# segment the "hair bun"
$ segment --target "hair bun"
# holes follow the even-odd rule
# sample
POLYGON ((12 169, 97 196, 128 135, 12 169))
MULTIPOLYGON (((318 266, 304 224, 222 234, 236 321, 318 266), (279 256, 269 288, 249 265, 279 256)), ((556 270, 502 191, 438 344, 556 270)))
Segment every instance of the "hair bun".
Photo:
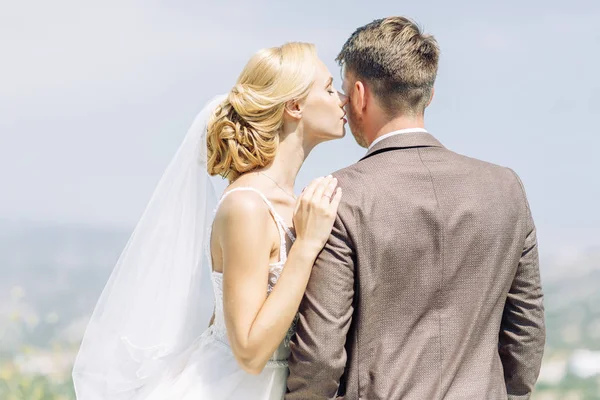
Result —
POLYGON ((238 113, 228 99, 215 109, 208 126, 207 139, 208 161, 207 165, 209 174, 214 175, 220 175, 232 181, 244 173, 270 164, 274 159, 279 141, 279 136, 275 133, 258 129, 246 121, 243 116, 238 113))

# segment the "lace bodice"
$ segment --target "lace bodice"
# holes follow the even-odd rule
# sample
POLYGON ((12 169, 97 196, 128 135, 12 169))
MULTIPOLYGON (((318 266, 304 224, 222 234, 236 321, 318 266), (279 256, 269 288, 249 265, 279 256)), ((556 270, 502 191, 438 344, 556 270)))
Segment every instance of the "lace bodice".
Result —
MULTIPOLYGON (((231 193, 237 191, 251 191, 260 195, 267 205, 277 225, 280 236, 280 260, 276 263, 270 264, 268 282, 266 282, 266 291, 268 296, 275 286, 283 270, 287 257, 286 234, 292 242, 296 239, 293 234, 285 224, 283 218, 276 212, 274 207, 270 201, 258 190, 250 187, 243 187, 230 190, 224 194, 216 208, 215 212, 224 199, 231 193)), ((220 341, 229 346, 224 319, 223 302, 223 274, 213 270, 211 274, 214 291, 215 301, 215 317, 211 328, 213 336, 220 341)), ((280 366, 286 364, 290 353, 289 346, 289 342, 292 336, 295 332, 295 328, 298 317, 297 315, 293 323, 281 344, 274 354, 267 366, 280 366)))

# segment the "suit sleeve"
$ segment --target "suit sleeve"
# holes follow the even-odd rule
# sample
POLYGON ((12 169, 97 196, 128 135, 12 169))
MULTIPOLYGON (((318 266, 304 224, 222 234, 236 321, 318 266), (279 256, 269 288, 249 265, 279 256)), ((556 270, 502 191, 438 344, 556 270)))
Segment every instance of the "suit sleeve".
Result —
POLYGON ((348 358, 345 349, 346 337, 351 323, 353 312, 354 284, 354 250, 345 227, 338 214, 330 238, 315 262, 304 298, 300 305, 297 332, 291 343, 291 356, 289 362, 288 394, 284 398, 288 400, 306 400, 327 399, 335 397, 348 358))
MULTIPOLYGON (((529 398, 534 387, 539 374, 545 343, 545 328, 543 298, 540 275, 538 249, 536 234, 536 230, 528 202, 525 197, 526 219, 526 234, 519 263, 505 304, 499 336, 499 352, 503 365, 506 386, 509 400, 520 400, 529 398)), ((517 175, 522 190, 522 183, 517 175)))

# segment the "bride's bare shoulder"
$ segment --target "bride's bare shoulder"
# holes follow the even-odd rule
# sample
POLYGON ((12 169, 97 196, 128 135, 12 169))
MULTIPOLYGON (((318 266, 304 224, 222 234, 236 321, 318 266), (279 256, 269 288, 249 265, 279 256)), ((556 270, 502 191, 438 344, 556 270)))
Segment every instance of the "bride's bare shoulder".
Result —
POLYGON ((213 226, 213 231, 217 237, 226 234, 228 238, 232 234, 236 237, 249 234, 253 235, 257 235, 265 234, 269 228, 271 218, 269 208, 259 193, 251 190, 237 190, 226 193, 217 209, 213 226))
POLYGON ((225 192, 224 197, 217 210, 216 219, 224 219, 253 217, 268 216, 269 212, 267 205, 259 193, 252 190, 245 190, 241 188, 236 189, 232 189, 231 193, 225 192))

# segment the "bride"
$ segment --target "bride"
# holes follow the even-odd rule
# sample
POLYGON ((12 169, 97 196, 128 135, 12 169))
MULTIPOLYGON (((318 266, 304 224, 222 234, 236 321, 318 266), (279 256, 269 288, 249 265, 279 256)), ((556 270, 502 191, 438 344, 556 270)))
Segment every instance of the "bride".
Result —
POLYGON ((282 399, 286 390, 288 343, 294 331, 295 318, 315 260, 330 234, 342 193, 332 176, 315 179, 297 199, 293 193, 294 181, 306 157, 317 144, 344 136, 345 101, 333 87, 331 75, 311 44, 289 43, 280 47, 262 50, 252 56, 229 95, 211 101, 197 117, 158 185, 144 213, 120 258, 97 304, 85 335, 72 373, 78 400, 119 400, 282 399), (210 175, 222 175, 230 183, 218 202, 210 175))

